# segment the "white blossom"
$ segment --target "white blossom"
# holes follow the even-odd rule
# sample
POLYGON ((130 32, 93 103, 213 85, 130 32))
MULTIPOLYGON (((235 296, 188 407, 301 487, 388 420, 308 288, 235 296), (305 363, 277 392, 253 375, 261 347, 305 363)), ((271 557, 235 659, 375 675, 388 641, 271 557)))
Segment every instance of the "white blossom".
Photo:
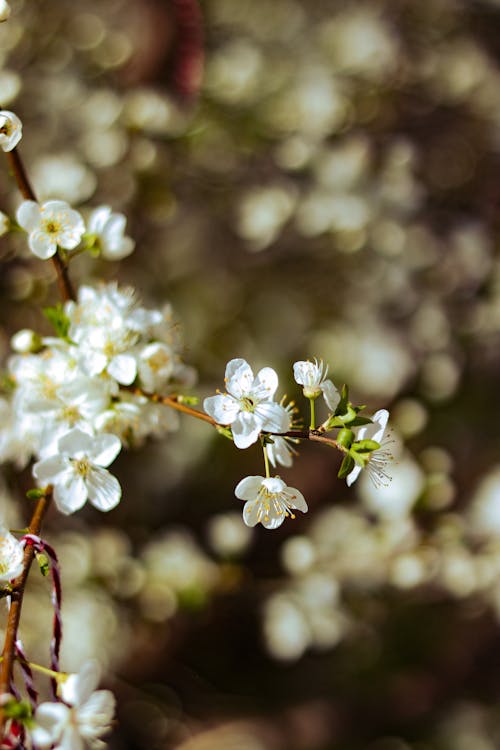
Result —
POLYGON ((126 217, 122 214, 113 212, 109 206, 104 205, 93 210, 89 217, 87 224, 87 229, 89 234, 95 236, 99 248, 103 257, 108 260, 119 260, 128 256, 133 252, 135 245, 134 240, 129 237, 124 235, 126 223, 126 217))
POLYGON ((11 8, 9 2, 6 1, 8 0, 0 0, 0 22, 5 22, 10 16, 11 12, 11 8))
MULTIPOLYGON (((386 484, 390 479, 385 470, 387 463, 392 459, 392 455, 383 444, 384 435, 389 417, 389 411, 382 409, 373 414, 372 423, 358 428, 356 435, 356 441, 367 440, 372 440, 380 444, 380 448, 373 451, 369 458, 366 468, 371 478, 376 485, 381 485, 386 484)), ((359 475, 362 469, 357 463, 345 479, 348 486, 352 485, 359 475)))
POLYGON ((296 509, 306 513, 309 507, 300 491, 287 485, 278 477, 249 476, 240 481, 235 490, 236 497, 245 501, 243 512, 243 520, 247 526, 254 526, 260 522, 266 529, 274 529, 279 527, 283 522, 286 516, 295 517, 292 511, 296 509))
MULTIPOLYGON (((11 152, 17 145, 22 137, 22 122, 13 112, 6 110, 0 110, 0 146, 4 152, 11 152)), ((2 8, 0 2, 0 22, 7 19, 1 17, 2 15, 2 8)))
POLYGON ((303 386, 303 393, 306 398, 318 398, 322 393, 328 408, 334 413, 340 400, 340 395, 331 380, 325 378, 329 368, 323 364, 322 360, 315 359, 314 361, 298 361, 293 364, 294 377, 297 383, 303 386))
POLYGON ((63 702, 46 702, 39 705, 35 714, 35 726, 31 731, 33 743, 42 750, 54 746, 54 750, 80 750, 84 747, 89 747, 93 750, 100 750, 106 746, 101 737, 110 731, 115 708, 115 699, 110 690, 96 690, 100 677, 99 667, 94 660, 85 664, 79 673, 70 675, 60 687, 60 691, 63 702))
MULTIPOLYGON (((278 464, 286 467, 292 466, 293 461, 293 457, 296 452, 291 446, 291 439, 277 435, 272 435, 272 442, 266 443, 265 447, 268 458, 274 468, 278 464)), ((283 419, 283 432, 288 432, 292 427, 292 415, 294 408, 293 403, 289 403, 286 407, 281 404, 279 405, 282 411, 283 419)))
POLYGON ((82 508, 87 499, 97 508, 102 511, 109 511, 117 505, 121 497, 121 488, 117 479, 105 469, 117 456, 121 448, 120 440, 115 435, 105 434, 93 436, 75 427, 58 440, 58 455, 53 455, 34 464, 33 474, 41 485, 53 484, 54 488, 54 500, 59 510, 67 515, 82 508))
POLYGON ((17 577, 22 571, 24 554, 23 545, 2 525, 0 528, 0 582, 4 582, 9 581, 17 577))
POLYGON ((84 222, 79 212, 71 208, 65 201, 55 200, 48 201, 41 205, 33 201, 26 200, 19 206, 16 215, 19 225, 29 233, 29 247, 36 256, 42 259, 47 259, 53 256, 57 250, 57 246, 67 249, 73 249, 78 245, 85 230, 84 222))
POLYGON ((209 397, 204 400, 204 409, 218 424, 231 425, 235 445, 239 448, 246 448, 257 440, 261 431, 276 432, 285 432, 287 421, 283 413, 283 408, 272 400, 278 385, 278 377, 275 371, 268 367, 261 369, 255 378, 252 370, 244 359, 233 359, 226 365, 225 380, 227 393, 209 397))

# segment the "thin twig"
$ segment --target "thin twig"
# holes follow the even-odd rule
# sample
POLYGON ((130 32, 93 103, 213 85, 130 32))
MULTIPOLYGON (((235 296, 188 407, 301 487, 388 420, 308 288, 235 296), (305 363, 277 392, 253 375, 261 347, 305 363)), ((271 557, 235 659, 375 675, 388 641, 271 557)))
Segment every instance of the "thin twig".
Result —
MULTIPOLYGON (((31 545, 26 545, 24 553, 23 569, 20 575, 14 581, 10 595, 11 601, 7 621, 5 638, 0 669, 0 695, 10 692, 15 656, 15 648, 26 582, 28 577, 35 554, 35 548, 31 545)), ((29 534, 39 535, 43 519, 49 506, 52 496, 52 489, 50 486, 44 495, 37 502, 30 522, 29 529, 29 534)), ((0 705, 0 727, 3 733, 6 718, 0 705)))
MULTIPOLYGON (((19 190, 25 200, 37 201, 35 193, 27 176, 25 168, 18 151, 15 147, 12 151, 6 152, 6 156, 9 163, 10 169, 16 181, 19 190)), ((63 261, 58 252, 51 258, 57 275, 57 279, 60 295, 64 301, 75 299, 75 295, 68 273, 67 264, 63 261)))

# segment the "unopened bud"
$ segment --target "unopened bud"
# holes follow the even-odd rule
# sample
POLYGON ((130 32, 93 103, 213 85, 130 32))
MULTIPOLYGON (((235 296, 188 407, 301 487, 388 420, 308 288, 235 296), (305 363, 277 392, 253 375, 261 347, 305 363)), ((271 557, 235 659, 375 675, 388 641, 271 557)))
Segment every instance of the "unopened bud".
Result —
POLYGON ((33 353, 39 351, 41 347, 41 338, 37 333, 30 329, 22 329, 12 336, 11 341, 11 348, 18 353, 33 353))

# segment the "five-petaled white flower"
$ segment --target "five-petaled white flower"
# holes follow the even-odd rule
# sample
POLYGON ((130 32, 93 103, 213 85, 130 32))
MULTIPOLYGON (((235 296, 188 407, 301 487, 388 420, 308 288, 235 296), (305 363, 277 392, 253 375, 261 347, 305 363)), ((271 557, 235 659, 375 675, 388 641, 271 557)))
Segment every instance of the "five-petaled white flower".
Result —
MULTIPOLYGON (((22 137, 22 123, 15 113, 7 110, 0 110, 0 146, 4 152, 12 151, 18 144, 22 137)), ((0 21, 5 20, 0 17, 0 21)))
MULTIPOLYGON (((389 412, 384 409, 380 409, 373 415, 371 424, 357 428, 356 437, 356 441, 367 440, 372 440, 380 444, 381 447, 373 451, 370 456, 366 465, 366 469, 372 480, 376 485, 382 485, 386 484, 391 480, 385 469, 386 465, 393 457, 390 451, 383 445, 384 439, 384 435, 389 417, 389 412)), ((356 464, 346 478, 347 485, 350 486, 355 482, 362 469, 360 465, 356 464)))
POLYGON ((58 750, 81 750, 85 746, 98 750, 106 746, 100 738, 110 731, 115 708, 115 699, 110 690, 96 690, 100 677, 99 667, 95 661, 89 661, 84 665, 79 673, 70 675, 60 687, 60 691, 63 702, 44 702, 36 708, 35 719, 36 725, 31 731, 33 743, 42 750, 54 746, 58 750))
POLYGON ((0 581, 4 582, 9 581, 17 577, 21 572, 23 567, 24 549, 22 544, 4 527, 0 525, 0 581))
POLYGON ((305 513, 308 509, 307 503, 299 490, 288 486, 278 477, 249 476, 241 480, 236 487, 235 491, 236 497, 245 501, 243 512, 243 519, 246 525, 252 527, 260 522, 266 529, 274 529, 279 527, 283 522, 286 516, 295 517, 292 511, 296 509, 305 513))
POLYGON ((65 201, 51 200, 41 205, 33 201, 26 200, 19 206, 16 215, 19 225, 29 233, 29 247, 36 256, 42 259, 48 259, 56 253, 58 245, 65 249, 73 249, 78 245, 85 230, 85 226, 82 217, 79 212, 71 208, 65 201))
POLYGON ((322 360, 315 359, 314 361, 298 361, 294 363, 293 368, 295 381, 299 384, 303 386, 303 393, 306 398, 317 398, 322 394, 329 409, 334 413, 340 400, 340 396, 332 381, 326 378, 328 367, 324 365, 322 360))
POLYGON ((227 393, 209 397, 204 400, 204 410, 220 424, 231 426, 235 445, 239 448, 246 448, 257 440, 261 431, 280 433, 287 430, 288 418, 283 408, 272 400, 278 385, 278 376, 272 368, 267 367, 260 370, 256 377, 245 359, 233 359, 226 365, 225 380, 227 393))
POLYGON ((82 508, 87 499, 97 508, 102 511, 109 511, 117 505, 121 497, 121 488, 118 480, 105 469, 117 456, 121 448, 121 442, 117 436, 105 433, 93 436, 75 427, 58 440, 58 454, 43 459, 33 465, 33 475, 43 485, 54 484, 54 500, 59 510, 67 515, 82 508))
POLYGON ((135 246, 135 241, 129 237, 124 235, 126 224, 126 217, 122 214, 113 212, 109 206, 104 205, 93 210, 88 219, 87 226, 87 230, 89 234, 94 236, 103 257, 108 260, 119 260, 126 257, 131 254, 135 246))

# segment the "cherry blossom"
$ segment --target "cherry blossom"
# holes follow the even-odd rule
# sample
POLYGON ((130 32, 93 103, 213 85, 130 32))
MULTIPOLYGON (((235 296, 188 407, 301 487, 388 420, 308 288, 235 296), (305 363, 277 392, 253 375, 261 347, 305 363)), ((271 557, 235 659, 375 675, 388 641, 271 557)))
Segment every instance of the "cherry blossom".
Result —
POLYGON ((54 501, 59 510, 66 514, 70 514, 82 508, 87 499, 97 508, 102 511, 109 511, 117 505, 121 498, 121 488, 117 479, 105 469, 117 456, 121 448, 120 440, 114 435, 105 433, 93 436, 75 427, 58 440, 58 454, 41 460, 33 465, 33 474, 40 484, 54 484, 54 501))
POLYGON ((48 201, 42 205, 30 200, 26 200, 19 206, 16 215, 19 225, 29 233, 28 243, 31 250, 36 256, 42 259, 48 259, 56 253, 58 246, 67 249, 73 249, 79 244, 86 227, 79 212, 71 208, 65 201, 55 200, 48 201))
POLYGON ((256 377, 245 359, 233 359, 226 365, 225 380, 227 393, 209 397, 204 400, 204 410, 220 424, 231 426, 235 445, 239 448, 246 448, 257 440, 260 432, 264 431, 280 433, 286 431, 287 419, 282 406, 272 401, 278 385, 278 376, 272 368, 267 367, 260 370, 256 377))
POLYGON ((286 516, 295 517, 292 511, 296 509, 305 513, 309 509, 301 492, 295 488, 289 487, 278 477, 249 476, 240 481, 235 490, 236 497, 245 501, 243 512, 243 520, 247 526, 254 526, 260 522, 266 529, 274 529, 279 527, 283 522, 286 516))
MULTIPOLYGON (((22 122, 13 112, 6 110, 0 110, 0 146, 4 152, 12 151, 18 144, 22 137, 22 122)), ((0 1, 0 22, 6 20, 4 7, 0 1)))

